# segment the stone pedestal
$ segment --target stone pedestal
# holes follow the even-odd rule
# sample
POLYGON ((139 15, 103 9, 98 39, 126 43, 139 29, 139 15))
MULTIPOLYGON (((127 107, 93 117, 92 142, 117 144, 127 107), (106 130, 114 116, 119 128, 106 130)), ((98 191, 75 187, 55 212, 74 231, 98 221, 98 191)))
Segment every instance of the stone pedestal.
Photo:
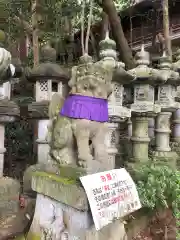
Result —
POLYGON ((173 113, 173 117, 172 124, 173 122, 172 133, 172 141, 175 142, 180 143, 180 109, 177 110, 177 111, 173 113))
POLYGON ((116 157, 118 153, 118 149, 117 149, 119 142, 119 125, 118 123, 110 122, 109 121, 108 126, 109 130, 107 135, 106 136, 106 143, 108 155, 108 161, 110 166, 112 166, 112 169, 115 167, 116 157))
POLYGON ((128 138, 131 138, 132 136, 132 122, 130 118, 129 118, 127 123, 128 127, 128 138))
POLYGON ((149 119, 148 117, 134 116, 132 118, 132 135, 131 139, 132 143, 132 161, 135 162, 143 162, 148 161, 148 147, 150 140, 150 139, 148 136, 148 123, 149 119))
POLYGON ((49 165, 48 163, 50 159, 49 154, 49 143, 48 143, 46 138, 47 138, 48 127, 49 123, 48 114, 49 101, 42 101, 40 102, 34 102, 28 105, 28 109, 29 115, 30 118, 37 121, 38 123, 38 137, 36 141, 37 145, 37 164, 33 165, 26 169, 24 176, 23 183, 24 183, 23 187, 24 193, 32 195, 31 182, 31 173, 39 169, 41 169, 46 170, 46 166, 50 166, 49 165))
POLYGON ((36 141, 38 145, 38 163, 47 163, 49 159, 49 145, 47 141, 47 137, 49 122, 49 120, 39 120, 38 123, 38 139, 36 141))
POLYGON ((132 154, 132 144, 130 140, 129 133, 129 131, 128 126, 129 128, 128 122, 130 121, 126 120, 122 120, 122 122, 120 124, 119 139, 119 143, 117 147, 118 148, 118 152, 116 164, 116 167, 124 167, 125 163, 125 162, 129 161, 130 158, 132 154))
POLYGON ((170 132, 171 134, 170 125, 170 118, 172 114, 173 113, 167 112, 162 112, 160 113, 159 113, 156 119, 156 130, 155 128, 156 136, 156 148, 155 146, 156 151, 168 152, 172 150, 171 149, 169 145, 170 139, 170 132))
POLYGON ((38 120, 38 139, 36 140, 38 147, 37 145, 38 157, 37 162, 39 163, 43 163, 43 164, 47 163, 47 162, 49 158, 49 147, 48 143, 46 139, 47 135, 49 122, 48 117, 48 110, 49 102, 47 101, 44 101, 40 102, 36 102, 32 103, 28 106, 29 116, 33 119, 38 120))
POLYGON ((173 166, 176 165, 177 155, 176 153, 171 151, 170 144, 170 132, 171 134, 170 125, 170 120, 172 113, 170 112, 160 112, 156 118, 156 126, 155 130, 156 136, 155 140, 156 142, 155 151, 153 154, 153 160, 158 161, 166 162, 172 164, 173 166), (168 161, 170 160, 171 162, 168 161))
POLYGON ((115 221, 111 224, 99 231, 96 231, 94 227, 85 192, 83 188, 75 181, 55 175, 48 174, 44 172, 34 172, 32 179, 32 189, 38 193, 37 195, 35 212, 33 221, 29 232, 26 240, 41 239, 49 239, 54 240, 67 239, 71 240, 75 239, 80 240, 95 240, 93 239, 101 240, 99 239, 107 240, 111 239, 116 240, 123 240, 127 239, 123 223, 119 220, 115 221))
POLYGON ((179 157, 178 160, 177 164, 179 168, 180 166, 180 109, 177 110, 177 111, 173 113, 172 126, 172 136, 170 144, 171 149, 178 154, 179 157))
POLYGON ((148 125, 148 133, 149 137, 151 140, 154 139, 155 135, 155 119, 153 118, 149 118, 148 125))

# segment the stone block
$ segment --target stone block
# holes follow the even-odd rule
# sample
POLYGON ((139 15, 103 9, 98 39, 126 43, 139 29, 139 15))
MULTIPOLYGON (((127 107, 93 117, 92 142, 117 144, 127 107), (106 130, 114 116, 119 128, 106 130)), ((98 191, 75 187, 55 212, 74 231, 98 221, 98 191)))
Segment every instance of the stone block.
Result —
POLYGON ((32 179, 32 189, 38 193, 40 193, 60 202, 68 205, 74 208, 79 210, 86 211, 89 209, 88 205, 88 201, 84 189, 78 184, 76 180, 64 177, 50 173, 35 171, 37 172, 33 172, 32 179))
POLYGON ((64 166, 59 168, 58 165, 53 165, 51 161, 50 162, 45 164, 39 163, 31 166, 27 168, 24 174, 23 183, 23 189, 24 193, 31 194, 33 191, 31 185, 32 177, 34 172, 39 171, 43 171, 48 173, 59 174, 61 175, 61 177, 70 178, 78 181, 80 176, 86 175, 85 174, 85 170, 81 168, 69 166, 64 166))
POLYGON ((28 234, 27 240, 42 239, 48 239, 55 240, 59 239, 80 240, 95 240, 93 239, 102 240, 110 240, 108 239, 117 240, 126 240, 127 238, 123 222, 117 220, 105 227, 99 231, 96 230, 93 224, 92 219, 90 212, 86 211, 80 211, 41 194, 38 194, 37 196, 35 212, 33 221, 30 230, 28 234))
MULTIPOLYGON (((28 240, 33 240, 35 235, 39 239, 45 235, 48 234, 52 240, 61 239, 60 236, 68 234, 68 236, 81 236, 81 237, 85 236, 85 232, 92 224, 92 218, 88 211, 80 211, 74 208, 55 200, 51 198, 41 194, 37 194, 36 205, 34 217, 30 230, 28 234, 28 240)), ((77 239, 71 237, 69 239, 77 239)), ((73 198, 73 195, 70 196, 73 198)))

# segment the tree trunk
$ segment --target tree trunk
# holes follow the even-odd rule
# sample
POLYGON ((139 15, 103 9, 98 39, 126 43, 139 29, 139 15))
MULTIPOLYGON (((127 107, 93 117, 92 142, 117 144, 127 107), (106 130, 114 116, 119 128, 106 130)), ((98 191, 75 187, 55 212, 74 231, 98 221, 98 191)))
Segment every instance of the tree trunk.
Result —
POLYGON ((39 63, 39 46, 38 27, 37 10, 38 0, 32 0, 32 23, 33 31, 32 35, 33 41, 33 50, 34 62, 34 66, 37 66, 39 63))
POLYGON ((103 40, 105 38, 107 30, 109 30, 109 19, 107 14, 103 11, 102 14, 102 21, 101 32, 102 30, 101 35, 101 39, 103 40))
POLYGON ((31 26, 28 22, 24 20, 22 15, 19 14, 19 16, 15 16, 13 17, 13 21, 20 27, 24 30, 29 39, 32 39, 32 32, 33 30, 31 26))
POLYGON ((19 53, 21 62, 25 62, 28 54, 27 47, 27 36, 22 32, 20 39, 19 48, 19 53))
POLYGON ((132 51, 129 46, 127 40, 124 35, 123 29, 121 23, 121 21, 116 10, 115 4, 114 4, 113 0, 103 0, 101 6, 102 7, 104 12, 108 15, 110 24, 111 25, 112 33, 116 42, 117 46, 117 48, 123 61, 128 69, 132 69, 134 66, 134 62, 132 54, 132 51))
POLYGON ((171 60, 172 58, 172 54, 171 41, 169 27, 169 0, 163 0, 163 27, 164 33, 165 43, 164 41, 165 45, 165 49, 167 56, 169 56, 171 60))

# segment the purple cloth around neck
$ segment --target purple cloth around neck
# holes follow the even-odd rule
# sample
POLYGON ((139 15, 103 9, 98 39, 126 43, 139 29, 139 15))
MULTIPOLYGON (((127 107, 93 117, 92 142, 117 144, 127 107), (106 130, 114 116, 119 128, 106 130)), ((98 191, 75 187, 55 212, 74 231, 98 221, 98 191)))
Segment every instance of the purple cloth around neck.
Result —
POLYGON ((87 119, 92 121, 103 122, 108 122, 108 101, 105 99, 98 98, 86 96, 76 95, 69 95, 65 101, 63 106, 60 112, 61 115, 72 118, 79 119, 87 119))

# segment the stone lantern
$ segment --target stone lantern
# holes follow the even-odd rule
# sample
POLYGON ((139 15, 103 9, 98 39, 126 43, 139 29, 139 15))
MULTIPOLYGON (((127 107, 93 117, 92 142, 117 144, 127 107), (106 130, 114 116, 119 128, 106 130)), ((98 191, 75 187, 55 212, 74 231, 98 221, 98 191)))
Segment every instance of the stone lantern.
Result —
POLYGON ((136 54, 135 58, 137 67, 133 69, 128 71, 131 74, 135 76, 135 80, 133 82, 134 93, 133 91, 134 98, 133 103, 130 107, 132 112, 132 135, 131 139, 132 143, 132 162, 144 162, 148 160, 148 156, 149 144, 150 140, 148 132, 148 126, 149 118, 153 118, 160 110, 160 106, 154 103, 154 85, 156 82, 158 74, 158 70, 149 67, 150 63, 150 57, 149 53, 145 51, 143 45, 141 51, 136 54))
MULTIPOLYGON (((15 71, 15 67, 10 67, 11 61, 11 54, 3 48, 0 48, 0 95, 0 151, 0 206, 0 219, 5 222, 9 216, 11 216, 17 213, 19 209, 19 202, 20 184, 15 180, 8 177, 3 177, 4 161, 4 154, 6 150, 4 146, 5 128, 5 124, 14 121, 18 119, 20 114, 19 108, 16 103, 10 100, 11 84, 4 84, 5 80, 8 81, 14 75, 15 71)), ((0 235, 5 232, 2 226, 0 226, 0 235)), ((5 227, 8 229, 8 226, 5 227)))
POLYGON ((11 56, 10 52, 9 52, 3 48, 0 48, 0 177, 4 176, 3 175, 4 159, 4 154, 6 150, 4 147, 4 140, 5 128, 4 124, 10 122, 12 122, 18 119, 19 117, 20 112, 18 107, 15 102, 11 101, 10 102, 11 92, 11 86, 10 82, 7 81, 16 74, 16 70, 15 66, 11 64, 11 56))
POLYGON ((49 103, 54 93, 58 93, 64 97, 65 97, 68 91, 67 87, 67 83, 69 79, 69 76, 66 70, 59 66, 56 62, 56 50, 51 47, 51 46, 47 44, 42 48, 41 55, 41 60, 40 64, 32 69, 27 77, 29 81, 35 83, 35 96, 36 102, 34 102, 28 106, 28 110, 30 115, 33 119, 38 120, 38 137, 37 141, 38 145, 38 163, 44 163, 48 161, 49 151, 49 146, 46 138, 49 122, 48 109, 49 103))
POLYGON ((170 126, 170 122, 172 114, 172 112, 175 112, 179 107, 180 109, 180 105, 179 103, 175 101, 176 93, 176 87, 179 83, 179 74, 176 72, 172 70, 172 63, 170 59, 169 59, 164 53, 162 58, 161 56, 160 63, 160 74, 159 79, 161 79, 162 80, 164 84, 158 86, 158 99, 155 103, 160 104, 161 108, 161 112, 158 115, 156 119, 156 130, 155 128, 156 136, 156 142, 155 151, 153 154, 153 158, 156 160, 163 160, 168 159, 177 160, 177 156, 174 151, 173 153, 171 150, 170 145, 170 135, 171 131, 170 126))
MULTIPOLYGON (((128 81, 133 79, 133 76, 127 73, 124 69, 125 65, 121 62, 117 62, 117 66, 114 73, 111 85, 112 85, 112 92, 108 100, 109 121, 108 125, 109 127, 109 131, 106 137, 106 143, 108 148, 108 152, 109 162, 111 162, 115 164, 116 160, 116 157, 119 156, 118 147, 119 149, 119 143, 120 131, 119 127, 120 122, 122 122, 127 118, 131 116, 131 110, 127 108, 122 106, 123 99, 123 95, 124 89, 122 83, 124 81, 128 81)), ((112 57, 117 60, 116 44, 114 40, 110 39, 108 34, 107 32, 106 38, 100 42, 100 56, 102 60, 104 56, 108 57, 112 57)))
MULTIPOLYGON (((117 156, 118 160, 121 154, 120 151, 120 123, 123 123, 127 118, 131 117, 131 111, 130 109, 123 106, 123 98, 124 90, 123 83, 126 82, 126 83, 134 79, 134 77, 126 72, 124 63, 120 62, 117 62, 117 66, 114 72, 114 73, 111 85, 112 85, 112 92, 108 100, 109 121, 108 125, 109 127, 109 131, 106 137, 106 141, 108 149, 109 161, 114 163, 115 165, 117 156)), ((100 55, 101 57, 102 53, 107 56, 105 57, 112 56, 116 59, 117 59, 116 47, 116 42, 111 39, 109 39, 109 36, 106 36, 105 40, 101 41, 100 44, 100 55), (106 47, 108 46, 109 48, 106 47)))

